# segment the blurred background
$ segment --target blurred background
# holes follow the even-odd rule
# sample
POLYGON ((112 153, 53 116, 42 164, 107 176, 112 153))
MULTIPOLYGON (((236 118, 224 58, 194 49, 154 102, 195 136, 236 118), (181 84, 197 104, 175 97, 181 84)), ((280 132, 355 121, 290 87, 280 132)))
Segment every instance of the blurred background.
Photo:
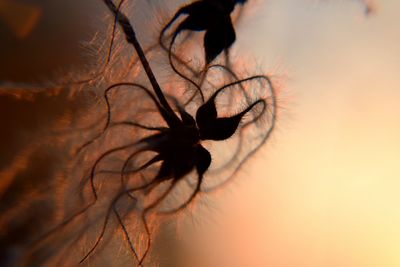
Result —
MULTIPOLYGON (((397 17, 400 2, 396 0, 379 0, 372 9, 366 9, 362 1, 320 1, 271 0, 263 2, 257 0, 249 15, 240 20, 235 54, 244 54, 254 60, 254 64, 281 80, 278 127, 269 141, 246 165, 234 181, 216 194, 207 196, 220 207, 218 212, 207 211, 193 216, 197 221, 191 234, 183 237, 186 241, 185 252, 191 263, 185 266, 246 266, 353 267, 400 266, 400 211, 398 207, 400 182, 400 107, 397 102, 400 96, 398 88, 400 63, 400 29, 397 17)), ((61 90, 54 101, 54 95, 42 90, 33 96, 28 91, 49 80, 56 80, 69 70, 86 68, 91 58, 84 43, 90 41, 97 32, 103 30, 104 10, 97 1, 56 1, 0 0, 0 85, 3 89, 0 98, 0 117, 2 124, 0 162, 0 192, 2 208, 13 206, 15 191, 23 195, 32 189, 26 185, 33 172, 23 173, 24 167, 62 161, 60 154, 56 158, 48 151, 59 151, 63 147, 39 148, 44 141, 39 142, 42 129, 54 122, 69 109, 72 113, 82 108, 81 102, 61 90), (19 182, 10 181, 18 172, 19 182)), ((9 247, 15 240, 15 235, 12 240, 0 239, 0 246, 9 247)), ((35 177, 45 177, 46 173, 38 173, 35 177)))
POLYGON ((242 217, 231 220, 240 244, 230 255, 236 255, 243 249, 245 261, 254 262, 251 266, 344 266, 348 267, 375 266, 399 266, 400 229, 399 189, 400 165, 400 108, 399 104, 400 32, 397 14, 400 3, 394 0, 376 0, 376 11, 365 18, 358 1, 268 1, 259 12, 262 16, 251 20, 243 38, 251 41, 244 44, 269 69, 278 66, 286 76, 286 94, 281 97, 282 114, 279 123, 279 128, 263 151, 252 161, 247 173, 238 179, 238 185, 233 187, 235 194, 231 210, 242 207, 242 217))

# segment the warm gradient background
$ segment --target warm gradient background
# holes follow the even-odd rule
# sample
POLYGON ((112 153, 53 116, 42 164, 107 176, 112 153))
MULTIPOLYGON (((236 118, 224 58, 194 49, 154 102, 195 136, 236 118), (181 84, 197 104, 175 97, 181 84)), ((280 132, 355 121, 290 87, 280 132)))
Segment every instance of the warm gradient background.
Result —
MULTIPOLYGON (((398 87, 400 83, 400 2, 396 0, 378 0, 376 11, 366 17, 360 1, 268 0, 241 21, 237 51, 253 57, 257 65, 275 74, 282 83, 280 98, 281 111, 277 129, 269 142, 246 166, 234 182, 212 199, 219 202, 221 213, 208 213, 203 216, 216 216, 218 223, 210 223, 205 219, 194 236, 188 237, 190 244, 194 247, 193 256, 198 259, 200 267, 228 266, 277 267, 400 267, 400 111, 398 87)), ((43 60, 43 69, 38 67, 40 51, 30 54, 39 56, 33 63, 19 64, 17 60, 8 60, 8 65, 1 63, 0 68, 8 71, 0 73, 1 78, 8 77, 23 81, 31 81, 35 75, 32 71, 42 71, 39 76, 68 63, 71 58, 60 56, 59 49, 52 50, 49 43, 50 58, 43 60), (25 73, 21 78, 21 67, 25 73)), ((32 51, 15 45, 11 36, 7 48, 23 59, 32 51)), ((48 26, 55 20, 64 26, 68 11, 63 16, 45 13, 48 26)), ((79 39, 81 31, 69 31, 61 36, 72 40, 79 39)), ((81 6, 76 11, 81 21, 90 17, 83 11, 93 9, 93 5, 86 9, 81 6)), ((80 2, 53 1, 72 9, 80 2)), ((56 32, 51 26, 40 33, 56 32)), ((96 29, 94 23, 81 24, 96 29)), ((7 32, 5 24, 1 24, 1 31, 7 32)), ((70 28, 84 28, 69 23, 70 28)), ((68 49, 78 49, 74 45, 68 49)))
POLYGON ((243 173, 235 185, 231 186, 233 193, 227 209, 231 215, 229 232, 232 236, 223 240, 220 245, 232 249, 226 254, 243 259, 237 266, 366 267, 400 267, 400 104, 400 48, 399 0, 382 0, 377 3, 377 11, 369 17, 364 17, 358 1, 319 1, 269 1, 259 12, 263 17, 249 21, 248 37, 253 39, 245 45, 255 53, 264 66, 278 66, 287 81, 281 100, 282 112, 279 123, 279 128, 270 142, 243 173))

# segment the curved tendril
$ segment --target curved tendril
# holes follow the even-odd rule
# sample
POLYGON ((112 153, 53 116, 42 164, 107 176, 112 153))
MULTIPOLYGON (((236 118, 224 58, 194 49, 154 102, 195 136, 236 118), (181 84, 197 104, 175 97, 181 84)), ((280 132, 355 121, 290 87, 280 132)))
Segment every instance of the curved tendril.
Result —
MULTIPOLYGON (((215 64, 208 66, 206 70, 204 75, 207 75, 208 71, 212 69, 213 68, 219 68, 223 70, 233 77, 235 80, 235 82, 239 82, 240 80, 234 71, 230 68, 221 64, 215 64)), ((245 89, 242 84, 243 83, 239 83, 240 88, 246 99, 248 106, 249 104, 250 106, 251 100, 245 89)))
POLYGON ((209 98, 211 99, 215 99, 218 94, 223 90, 227 88, 231 87, 235 85, 240 85, 245 82, 258 79, 264 79, 268 82, 270 90, 271 90, 272 82, 271 84, 270 78, 264 75, 254 75, 256 76, 251 76, 240 80, 229 83, 221 87, 213 93, 213 95, 209 98))
MULTIPOLYGON (((93 246, 87 253, 80 261, 80 263, 83 263, 94 251, 100 243, 104 236, 110 216, 112 211, 116 211, 115 208, 117 203, 120 199, 122 197, 126 194, 130 194, 136 191, 144 189, 148 187, 153 184, 159 182, 154 179, 150 182, 146 184, 133 188, 124 191, 119 194, 114 198, 112 202, 108 208, 105 220, 103 224, 102 229, 99 235, 96 240, 95 244, 93 246)), ((135 255, 138 260, 139 260, 139 258, 135 250, 133 249, 135 255)))
POLYGON ((87 259, 96 248, 99 244, 103 237, 105 233, 107 224, 108 223, 111 212, 110 213, 111 208, 110 206, 107 212, 105 221, 101 230, 100 234, 96 240, 95 244, 94 245, 85 255, 80 261, 79 263, 81 264, 82 263, 87 259))
MULTIPOLYGON (((225 169, 225 167, 231 165, 237 158, 242 148, 242 140, 243 136, 241 131, 239 135, 239 142, 236 147, 235 151, 232 153, 232 157, 226 162, 221 166, 215 169, 208 171, 211 173, 218 173, 225 169)), ((239 78, 233 70, 227 66, 220 64, 214 64, 207 66, 207 67, 204 71, 204 75, 202 76, 206 77, 211 69, 217 68, 221 69, 229 74, 235 81, 239 81, 239 78)), ((246 101, 248 105, 251 105, 251 100, 249 96, 242 83, 239 84, 239 85, 242 92, 245 97, 246 101)), ((251 121, 246 123, 242 125, 241 130, 247 127, 248 125, 249 124, 258 119, 258 117, 251 121)), ((266 105, 263 105, 263 110, 259 113, 259 117, 263 114, 266 108, 266 105)), ((193 186, 189 183, 191 187, 193 186)))
MULTIPOLYGON (((93 201, 88 204, 88 205, 78 212, 48 232, 46 233, 37 240, 33 242, 33 246, 40 242, 40 241, 44 240, 50 236, 54 233, 70 223, 71 222, 76 218, 84 213, 92 206, 96 203, 98 199, 98 195, 94 184, 95 172, 97 166, 100 162, 103 159, 108 155, 121 150, 134 146, 139 144, 137 143, 127 145, 118 147, 108 151, 102 154, 95 162, 91 170, 90 181, 92 193, 94 197, 93 201)), ((88 181, 86 180, 81 183, 85 183, 88 181)))
POLYGON ((218 185, 208 189, 204 189, 203 191, 206 192, 210 192, 215 190, 221 187, 226 185, 231 179, 242 167, 247 161, 250 157, 254 155, 263 144, 268 140, 276 126, 277 114, 277 96, 275 90, 271 81, 269 77, 267 76, 261 76, 259 77, 267 81, 271 94, 270 99, 271 97, 271 105, 272 109, 271 112, 272 116, 271 117, 271 125, 267 131, 264 137, 258 145, 248 153, 247 154, 243 160, 238 164, 232 173, 225 181, 218 185))
POLYGON ((190 97, 190 101, 194 98, 198 91, 200 95, 203 103, 204 103, 205 100, 203 92, 201 90, 200 86, 197 84, 191 79, 179 71, 174 64, 172 58, 173 58, 186 67, 196 76, 199 75, 193 69, 188 66, 185 62, 172 52, 173 45, 179 33, 180 32, 175 32, 173 35, 168 48, 164 45, 163 39, 164 35, 167 30, 183 13, 183 8, 182 8, 176 12, 174 16, 164 27, 161 32, 159 36, 159 43, 163 49, 167 51, 168 52, 168 56, 171 67, 176 74, 190 83, 196 88, 196 92, 190 97))
POLYGON ((165 45, 164 47, 163 38, 165 33, 170 27, 174 22, 175 21, 181 16, 182 12, 182 8, 176 12, 174 16, 163 28, 160 33, 159 38, 159 42, 161 46, 166 49, 165 45))
MULTIPOLYGON (((203 86, 204 82, 207 82, 211 84, 210 82, 206 80, 207 75, 210 69, 212 68, 219 67, 226 71, 233 77, 237 80, 239 80, 238 79, 235 73, 227 66, 226 66, 219 64, 214 64, 212 65, 208 65, 204 70, 199 73, 203 75, 202 76, 199 85, 200 89, 203 86)), ((197 92, 194 92, 190 97, 183 105, 185 107, 192 101, 197 94, 197 92)), ((246 99, 248 99, 247 92, 246 94, 242 85, 241 88, 244 94, 246 95, 246 99)), ((248 104, 250 104, 249 101, 250 100, 248 100, 248 104)), ((204 104, 204 99, 203 102, 204 104)))
POLYGON ((222 172, 228 166, 229 166, 239 157, 242 150, 243 138, 243 130, 248 127, 253 123, 257 121, 263 114, 267 108, 267 104, 265 103, 264 102, 263 107, 258 116, 254 118, 250 121, 243 124, 241 127, 238 139, 239 139, 238 143, 233 153, 232 154, 233 156, 220 166, 214 169, 209 171, 210 174, 217 174, 222 172))
POLYGON ((182 204, 178 207, 174 209, 166 211, 163 211, 162 213, 167 215, 177 213, 183 210, 188 206, 201 191, 201 187, 203 179, 203 175, 199 175, 197 182, 196 187, 188 199, 182 204))
MULTIPOLYGON (((175 15, 164 27, 161 32, 159 38, 159 42, 162 48, 169 53, 169 58, 171 66, 177 74, 191 83, 197 88, 197 90, 201 95, 204 104, 204 98, 203 94, 201 90, 202 84, 204 83, 206 74, 208 70, 214 67, 219 67, 225 70, 235 78, 237 79, 237 77, 231 69, 230 71, 230 67, 229 59, 228 50, 225 51, 228 67, 220 64, 215 64, 207 66, 205 70, 201 71, 198 73, 196 72, 181 59, 172 52, 172 47, 176 37, 177 37, 178 33, 174 35, 169 48, 167 48, 163 41, 163 38, 166 31, 180 15, 182 15, 181 11, 178 11, 175 15), (192 80, 181 73, 177 69, 173 63, 171 57, 178 61, 180 64, 184 66, 196 77, 201 73, 204 73, 201 80, 199 85, 195 84, 192 80)), ((182 106, 187 106, 194 98, 197 93, 196 91, 182 106)))
MULTIPOLYGON (((183 14, 180 10, 179 10, 169 22, 164 27, 161 31, 158 42, 162 49, 169 53, 170 51, 170 49, 164 44, 163 39, 164 35, 167 30, 174 22, 179 16, 183 14)), ((199 74, 193 68, 186 64, 186 62, 180 58, 175 54, 171 52, 171 56, 182 65, 185 66, 196 78, 199 74)))
POLYGON ((242 125, 240 130, 239 137, 239 141, 236 147, 232 157, 222 165, 217 168, 210 170, 210 173, 217 174, 223 171, 226 167, 230 165, 239 157, 241 150, 242 152, 243 134, 243 130, 251 125, 251 124, 256 122, 264 113, 267 108, 268 105, 264 102, 262 108, 262 109, 257 116, 250 121, 247 122, 242 125))
POLYGON ((106 100, 108 112, 108 116, 106 124, 104 128, 106 128, 109 126, 111 118, 111 110, 108 98, 108 93, 112 90, 119 87, 124 86, 130 86, 134 87, 132 89, 136 87, 143 90, 150 98, 156 106, 159 112, 162 114, 163 110, 161 106, 151 91, 146 87, 140 84, 131 82, 120 82, 112 85, 107 88, 104 93, 104 96, 106 100))
MULTIPOLYGON (((129 234, 123 221, 120 215, 114 205, 113 210, 114 212, 122 229, 123 229, 124 235, 125 236, 127 241, 129 245, 129 247, 131 251, 134 255, 138 262, 139 260, 139 258, 137 253, 130 238, 129 234)), ((130 194, 127 195, 131 196, 130 194)))
POLYGON ((76 149, 75 155, 77 155, 86 147, 93 143, 102 136, 105 131, 109 126, 111 122, 111 107, 109 101, 108 94, 109 94, 111 90, 115 89, 121 86, 130 86, 134 87, 130 89, 134 89, 136 87, 145 91, 146 93, 152 100, 157 107, 161 114, 161 107, 154 96, 149 89, 142 85, 137 83, 127 82, 121 82, 112 85, 107 88, 104 92, 104 97, 106 102, 107 110, 107 118, 106 123, 103 127, 102 131, 97 135, 93 138, 76 149))
POLYGON ((151 245, 151 233, 147 223, 146 217, 148 213, 162 202, 169 194, 175 187, 178 181, 174 179, 171 183, 171 184, 168 188, 160 197, 147 207, 144 210, 141 217, 142 221, 144 225, 147 237, 148 237, 147 242, 146 248, 143 255, 139 261, 139 265, 142 265, 144 260, 146 257, 150 249, 151 245))
POLYGON ((163 127, 156 127, 148 126, 138 123, 131 121, 119 121, 121 122, 116 122, 109 125, 109 128, 111 128, 119 126, 127 126, 136 127, 147 130, 152 131, 164 131, 169 128, 163 127))
MULTIPOLYGON (((100 161, 108 155, 121 150, 137 145, 137 143, 132 143, 134 144, 131 144, 115 148, 104 153, 97 159, 92 168, 91 171, 90 179, 91 187, 94 198, 88 205, 81 210, 62 222, 51 230, 46 233, 34 241, 33 241, 31 245, 35 246, 41 242, 49 237, 57 231, 61 229, 67 225, 71 222, 76 218, 83 214, 92 206, 97 202, 98 197, 96 189, 94 183, 95 174, 95 170, 100 161)), ((86 183, 87 179, 86 181, 83 181, 83 183, 86 183)), ((141 186, 139 189, 142 188, 141 186)))
MULTIPOLYGON (((107 156, 116 152, 123 150, 139 145, 140 143, 137 142, 126 145, 117 147, 107 151, 102 154, 95 162, 92 168, 91 169, 90 177, 89 178, 93 195, 94 195, 95 200, 96 202, 98 197, 94 182, 96 172, 96 168, 97 166, 101 161, 103 159, 107 156)), ((89 180, 87 178, 80 183, 83 185, 89 180)), ((139 148, 139 150, 144 149, 146 148, 139 148)))
MULTIPOLYGON (((173 45, 175 42, 178 33, 175 33, 172 38, 169 46, 168 53, 168 57, 171 67, 176 74, 190 83, 196 88, 196 92, 197 92, 200 94, 202 102, 204 103, 205 100, 204 95, 199 85, 197 84, 191 79, 179 71, 176 67, 173 62, 172 55, 173 55, 172 51, 173 45)), ((191 97, 194 98, 194 97, 195 96, 191 97)))

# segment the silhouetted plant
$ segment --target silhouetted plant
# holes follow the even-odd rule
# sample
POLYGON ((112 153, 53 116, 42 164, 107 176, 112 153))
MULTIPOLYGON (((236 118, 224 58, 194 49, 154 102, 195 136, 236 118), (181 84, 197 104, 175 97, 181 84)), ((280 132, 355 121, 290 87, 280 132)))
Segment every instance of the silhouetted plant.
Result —
MULTIPOLYGON (((201 191, 208 191, 203 187, 205 175, 223 173, 227 169, 233 169, 224 181, 228 181, 259 148, 267 141, 275 127, 277 103, 275 90, 268 75, 255 75, 243 78, 235 72, 233 67, 228 64, 210 64, 221 53, 228 50, 235 40, 236 36, 230 16, 236 4, 241 5, 248 1, 210 0, 201 0, 180 8, 161 31, 158 42, 144 51, 136 37, 134 28, 125 14, 120 11, 123 0, 117 6, 110 0, 103 0, 114 16, 113 30, 105 66, 110 62, 116 25, 120 26, 128 43, 134 47, 151 87, 138 82, 120 81, 107 87, 104 91, 107 113, 106 121, 99 134, 78 148, 79 153, 117 127, 124 127, 144 131, 144 135, 137 138, 133 136, 128 144, 113 147, 100 154, 90 166, 90 174, 82 179, 81 185, 85 188, 89 182, 93 199, 85 207, 39 238, 38 242, 45 240, 80 216, 89 211, 99 199, 99 187, 96 182, 100 175, 119 175, 120 181, 111 180, 119 186, 119 191, 111 197, 101 224, 101 229, 92 246, 81 260, 83 262, 99 249, 99 245, 105 238, 105 232, 110 223, 111 215, 115 215, 118 224, 121 228, 133 255, 141 266, 153 244, 148 219, 149 213, 161 205, 170 193, 194 170, 197 174, 195 184, 189 184, 193 190, 187 199, 176 208, 159 212, 166 215, 178 212, 187 207, 201 191), (167 50, 170 68, 182 78, 198 90, 185 102, 178 93, 172 95, 161 86, 148 61, 148 51, 162 47, 167 50), (151 116, 143 117, 143 121, 131 119, 113 121, 112 105, 118 106, 110 98, 111 93, 122 88, 142 94, 140 101, 152 104, 151 116), (172 52, 173 45, 178 35, 184 31, 205 31, 203 47, 206 67, 198 72, 185 63, 180 57, 172 52), (127 229, 126 219, 120 210, 120 204, 125 196, 131 202, 127 213, 139 210, 140 196, 152 201, 139 211, 139 219, 143 223, 147 237, 144 253, 138 253, 131 235, 127 229), (235 134, 238 141, 231 149, 226 161, 210 171, 211 164, 217 161, 213 152, 202 145, 206 141, 220 141, 231 140, 235 134), (239 96, 245 99, 234 115, 222 115, 217 101, 228 95, 229 105, 235 108, 239 105, 233 98, 239 96), (125 152, 120 169, 100 168, 101 163, 120 151, 125 152), (212 69, 226 79, 222 85, 215 86, 206 79, 212 69), (162 41, 167 37, 165 33, 183 14, 188 16, 174 28, 168 48, 162 41), (179 72, 172 61, 177 60, 181 65, 190 70, 189 76, 202 75, 200 82, 179 72), (166 184, 168 188, 155 199, 151 199, 150 194, 166 184), (250 136, 248 131, 252 125, 257 125, 257 133, 250 136), (262 90, 258 91, 247 85, 255 81, 262 90), (156 116, 160 125, 154 126, 144 121, 156 120, 156 116), (201 101, 197 102, 193 99, 198 92, 201 96, 201 101), (131 186, 131 174, 135 179, 136 186, 131 186), (190 112, 190 107, 194 107, 194 117, 190 112), (152 157, 146 158, 146 153, 150 153, 152 157), (254 146, 248 146, 251 141, 254 146), (267 123, 265 117, 270 119, 267 123)), ((72 241, 71 247, 83 236, 83 231, 72 241)), ((81 82, 91 82, 95 77, 81 82)), ((132 103, 133 110, 137 103, 132 103)))
MULTIPOLYGON (((97 193, 94 181, 96 173, 96 168, 100 161, 112 153, 132 147, 139 147, 128 156, 123 165, 121 173, 121 184, 124 189, 126 185, 124 177, 126 173, 126 169, 130 161, 145 151, 154 151, 156 155, 138 168, 128 172, 135 173, 145 169, 157 162, 161 162, 158 172, 151 181, 137 187, 126 189, 114 198, 107 213, 105 222, 99 237, 93 247, 82 260, 83 261, 94 251, 104 234, 111 212, 114 212, 119 219, 121 226, 125 229, 121 217, 118 212, 116 205, 121 198, 128 194, 133 198, 132 193, 139 190, 145 190, 147 195, 155 186, 165 181, 171 181, 170 185, 163 194, 143 210, 141 217, 148 236, 148 242, 143 256, 139 258, 130 240, 128 233, 125 231, 126 236, 133 254, 139 259, 139 266, 143 261, 150 248, 151 242, 151 235, 146 220, 147 213, 153 209, 172 191, 179 181, 195 168, 198 175, 196 187, 188 199, 177 208, 167 213, 175 213, 185 208, 196 196, 200 191, 204 175, 211 163, 211 155, 201 144, 201 140, 213 140, 217 141, 229 139, 236 131, 243 116, 259 105, 263 106, 260 112, 250 123, 255 122, 266 110, 267 102, 263 99, 258 99, 236 115, 228 117, 218 117, 215 101, 218 95, 233 86, 252 80, 264 79, 272 86, 267 76, 258 75, 230 83, 216 90, 207 101, 198 108, 195 120, 177 100, 173 98, 175 106, 180 116, 179 118, 166 99, 158 82, 135 35, 135 32, 128 19, 110 0, 104 0, 106 4, 116 17, 125 34, 127 41, 134 46, 156 96, 144 86, 134 83, 118 83, 113 85, 106 90, 106 94, 110 90, 119 86, 132 86, 144 91, 151 99, 168 127, 150 127, 134 122, 122 122, 124 124, 156 132, 156 133, 143 138, 137 142, 109 150, 101 155, 96 161, 92 168, 90 179, 93 194, 95 199, 83 212, 97 201, 97 193)), ((272 104, 274 109, 276 104, 273 91, 272 90, 273 100, 272 104)), ((110 124, 108 118, 106 127, 110 124)))

